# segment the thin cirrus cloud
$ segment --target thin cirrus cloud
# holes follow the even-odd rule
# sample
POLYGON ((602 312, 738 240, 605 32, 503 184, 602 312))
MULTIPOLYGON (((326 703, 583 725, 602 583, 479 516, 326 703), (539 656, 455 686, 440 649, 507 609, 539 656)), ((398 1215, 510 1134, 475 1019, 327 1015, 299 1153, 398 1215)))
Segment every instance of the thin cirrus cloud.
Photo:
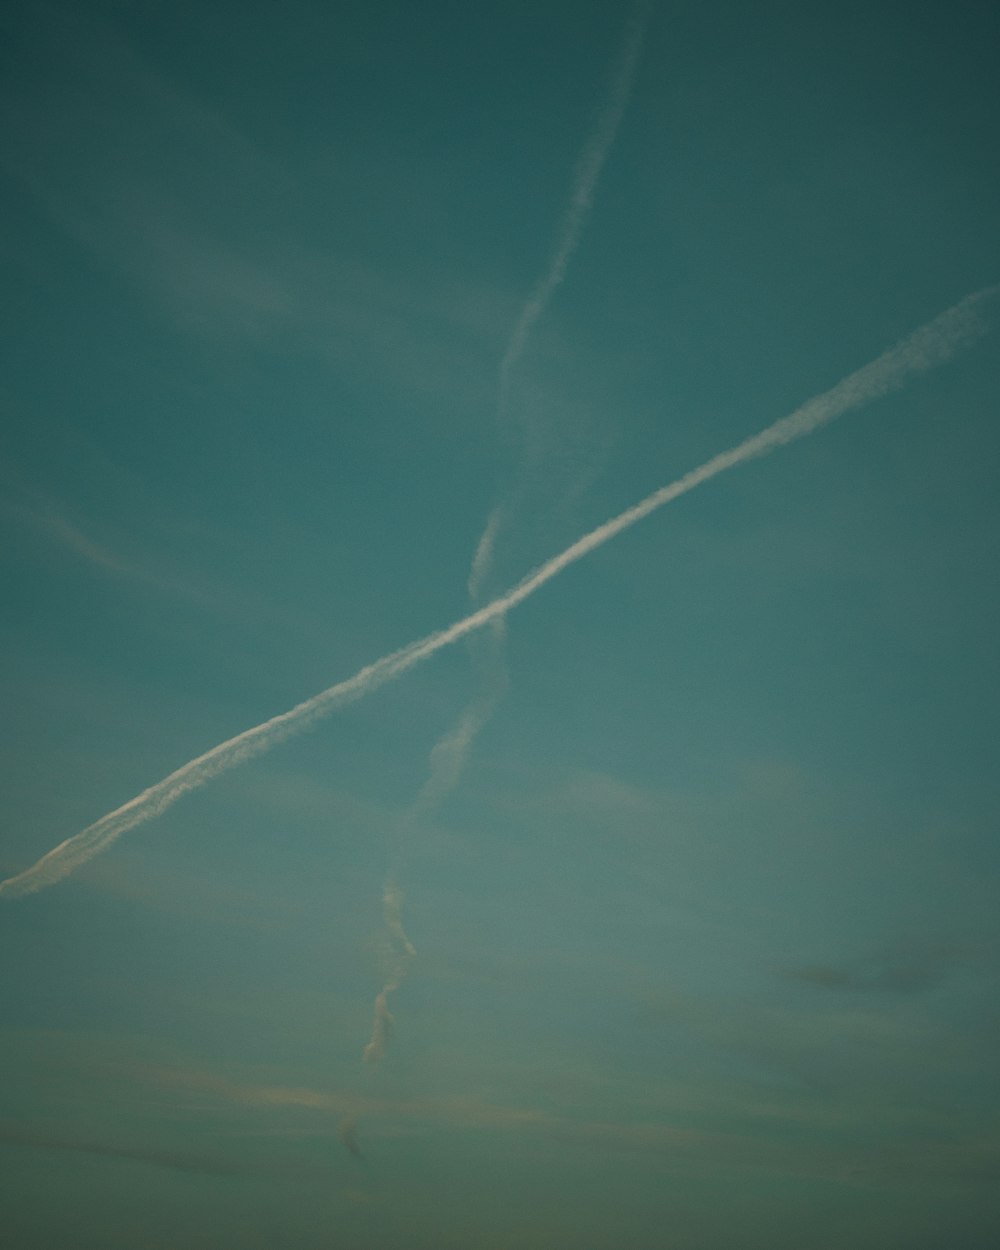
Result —
MULTIPOLYGON (((512 330, 499 367, 497 405, 501 424, 507 416, 512 376, 526 348, 534 328, 567 275, 571 258, 580 244, 601 175, 622 120, 631 91, 648 18, 648 3, 640 3, 630 18, 611 71, 608 94, 577 163, 568 203, 544 270, 526 300, 512 330)), ((458 784, 473 743, 492 716, 507 687, 507 675, 503 657, 506 633, 504 617, 496 617, 476 653, 481 671, 481 690, 431 750, 429 775, 402 821, 403 833, 413 827, 422 816, 435 809, 458 784)), ((387 999, 404 984, 416 953, 402 926, 403 894, 397 880, 403 848, 397 844, 383 897, 383 914, 389 952, 386 978, 375 999, 371 1035, 362 1055, 369 1064, 383 1058, 392 1025, 387 999)), ((476 547, 466 582, 471 606, 480 605, 483 587, 490 574, 498 535, 510 521, 511 502, 492 508, 476 547)))
POLYGON ((0 893, 9 898, 29 894, 60 881, 111 845, 126 831, 166 811, 179 799, 224 772, 312 726, 335 709, 359 699, 401 675, 444 648, 500 619, 569 567, 665 505, 727 471, 814 432, 845 413, 902 388, 908 380, 946 362, 983 336, 988 327, 982 308, 1000 292, 1000 287, 989 287, 968 296, 832 387, 752 436, 663 487, 585 535, 527 575, 511 589, 442 630, 432 633, 367 665, 353 675, 290 709, 211 748, 52 850, 25 871, 0 882, 0 893))
POLYGON ((655 1156, 669 1161, 671 1168, 696 1175, 717 1174, 719 1167, 755 1170, 779 1176, 806 1176, 855 1185, 879 1185, 896 1178, 912 1178, 914 1172, 939 1180, 959 1177, 971 1170, 996 1170, 996 1145, 976 1133, 925 1131, 937 1122, 933 1114, 894 1105, 886 1108, 885 1129, 899 1130, 896 1140, 857 1140, 850 1109, 846 1118, 826 1100, 807 1098, 788 1104, 761 1103, 758 1092, 734 1102, 732 1089, 724 1092, 731 1128, 700 1129, 690 1126, 690 1088, 667 1091, 663 1108, 647 1108, 648 1118, 618 1121, 529 1105, 507 1105, 472 1097, 378 1099, 312 1088, 239 1083, 212 1072, 158 1068, 138 1069, 135 1074, 161 1087, 192 1090, 225 1103, 251 1108, 261 1113, 304 1112, 343 1117, 339 1134, 350 1152, 363 1158, 357 1119, 363 1116, 374 1136, 448 1128, 466 1134, 480 1130, 516 1134, 527 1146, 531 1140, 560 1142, 564 1147, 655 1156), (801 1129, 819 1129, 820 1139, 803 1143, 801 1129), (787 1125, 797 1130, 794 1137, 784 1138, 773 1130, 787 1125), (913 1140, 914 1122, 926 1130, 913 1140))
MULTIPOLYGON (((80 9, 43 6, 19 35, 14 70, 0 82, 0 106, 8 123, 0 132, 0 170, 29 197, 51 227, 126 276, 133 288, 173 325, 208 342, 237 349, 266 341, 270 350, 301 352, 394 391, 433 397, 436 411, 467 414, 490 400, 484 371, 506 316, 507 303, 487 282, 452 272, 440 261, 427 264, 418 281, 387 271, 384 262, 338 234, 309 237, 282 227, 316 200, 347 199, 351 189, 320 160, 324 175, 291 170, 279 147, 252 140, 190 88, 173 80, 138 52, 114 25, 80 9)), ((26 245, 23 251, 45 279, 53 263, 45 249, 26 245)), ((355 139, 347 131, 336 139, 348 159, 355 139)))
POLYGON ((146 576, 142 570, 130 565, 109 549, 96 542, 49 505, 37 510, 26 505, 5 501, 4 508, 18 520, 44 534, 88 563, 107 572, 133 577, 142 578, 146 576))
POLYGON ((117 547, 96 539, 75 518, 71 520, 64 505, 53 497, 22 480, 10 468, 0 474, 0 514, 25 530, 44 537, 52 547, 69 553, 85 565, 121 582, 190 604, 200 610, 232 616, 262 618, 296 632, 306 629, 319 630, 320 626, 283 607, 266 602, 262 598, 217 581, 174 573, 168 568, 159 567, 156 560, 142 557, 142 562, 122 555, 117 547))
POLYGON ((141 1163, 156 1167, 185 1172, 212 1175, 234 1175, 246 1169, 223 1159, 147 1146, 118 1144, 68 1136, 46 1134, 31 1127, 0 1123, 0 1144, 10 1147, 29 1148, 61 1153, 66 1152, 141 1163))

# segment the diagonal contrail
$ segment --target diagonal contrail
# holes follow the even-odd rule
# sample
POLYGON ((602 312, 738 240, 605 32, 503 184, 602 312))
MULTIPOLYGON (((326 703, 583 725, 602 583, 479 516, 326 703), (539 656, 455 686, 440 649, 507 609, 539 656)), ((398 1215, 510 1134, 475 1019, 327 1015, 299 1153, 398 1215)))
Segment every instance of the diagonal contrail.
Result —
POLYGON ((26 871, 0 882, 0 894, 10 897, 32 893, 58 881, 113 844, 122 833, 162 813, 187 792, 198 789, 217 775, 299 733, 336 709, 360 698, 396 678, 445 647, 501 618, 570 566, 655 511, 720 474, 813 432, 841 415, 903 387, 910 378, 948 361, 983 335, 988 328, 981 307, 1000 292, 1000 285, 969 295, 868 364, 747 440, 720 454, 596 528, 527 575, 511 589, 451 625, 387 655, 325 691, 207 751, 52 850, 26 871))

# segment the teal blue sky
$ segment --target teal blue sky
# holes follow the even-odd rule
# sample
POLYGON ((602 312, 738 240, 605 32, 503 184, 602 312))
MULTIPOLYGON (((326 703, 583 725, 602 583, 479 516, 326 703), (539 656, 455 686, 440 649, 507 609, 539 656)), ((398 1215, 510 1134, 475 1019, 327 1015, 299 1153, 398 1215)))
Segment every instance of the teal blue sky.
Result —
MULTIPOLYGON (((598 549, 509 614, 506 633, 457 642, 300 735, 212 780, 46 889, 0 900, 2 1244, 20 1250, 48 1247, 633 1247, 979 1250, 997 1228, 1000 845, 997 840, 1000 379, 995 295, 948 360, 812 434, 699 487, 598 549), (362 1061, 383 988, 395 1023, 378 1062, 362 1061), (395 886, 412 957, 382 895, 395 886)), ((194 757, 467 614, 472 560, 494 508, 501 518, 480 569, 487 599, 631 504, 800 407, 999 276, 997 11, 987 3, 655 4, 634 12, 606 2, 249 4, 92 0, 70 6, 15 2, 0 20, 0 173, 4 208, 0 462, 3 877, 7 879, 194 757)))

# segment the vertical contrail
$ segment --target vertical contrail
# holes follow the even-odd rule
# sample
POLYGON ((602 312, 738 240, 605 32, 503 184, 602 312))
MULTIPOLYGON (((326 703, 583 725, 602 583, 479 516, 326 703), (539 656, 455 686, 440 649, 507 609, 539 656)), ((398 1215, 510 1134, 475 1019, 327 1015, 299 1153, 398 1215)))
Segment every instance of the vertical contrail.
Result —
POLYGON ((71 838, 64 841, 23 872, 0 882, 0 894, 9 897, 25 896, 58 882, 114 843, 125 832, 164 812, 184 795, 199 788, 217 776, 315 724, 337 708, 357 700, 398 677, 437 652, 505 616, 567 568, 657 510, 722 473, 813 432, 847 412, 901 388, 913 377, 945 363, 981 337, 988 329, 981 307, 1000 293, 1000 285, 971 294, 865 366, 742 443, 718 455, 594 529, 528 574, 517 585, 450 625, 385 656, 302 703, 211 748, 71 838))
MULTIPOLYGON (((514 326, 499 367, 497 404, 501 422, 507 414, 511 379, 533 329, 567 275, 569 263, 582 238, 601 173, 621 123, 628 102, 648 17, 649 3, 643 0, 631 16, 611 70, 608 94, 600 110, 596 124, 577 161, 568 205, 563 215, 547 265, 529 295, 514 326)), ((431 751, 429 777, 402 822, 405 831, 437 807, 457 785, 474 741, 489 720, 506 689, 505 623, 502 617, 495 618, 482 643, 478 657, 483 689, 431 751)), ((403 894, 397 882, 402 848, 398 846, 385 891, 395 899, 394 923, 406 944, 407 955, 396 960, 375 999, 371 1037, 363 1053, 367 1063, 379 1060, 385 1051, 392 1020, 388 1010, 388 996, 403 985, 415 953, 401 926, 403 894)), ((479 607, 483 588, 492 568, 494 550, 498 534, 509 518, 510 508, 498 505, 490 514, 475 551, 467 582, 471 607, 479 607)), ((390 948, 398 945, 389 931, 390 948)))
POLYGON ((497 537, 503 523, 504 509, 499 505, 492 510, 476 547, 467 581, 467 590, 470 601, 474 603, 480 599, 484 583, 492 567, 493 554, 497 537))
POLYGON ((389 940, 387 960, 388 964, 383 985, 375 1000, 373 1024, 370 1039, 363 1052, 363 1058, 366 1063, 374 1063, 382 1058, 387 1046, 393 1022, 388 1003, 389 995, 404 983, 416 953, 403 928, 402 921, 403 893, 391 882, 385 886, 383 894, 383 916, 389 940))
POLYGON ((500 615, 490 621, 486 631, 489 646, 493 649, 493 663, 485 662, 483 667, 486 678, 482 692, 463 711, 455 724, 437 742, 431 752, 428 777, 400 823, 390 854, 390 866, 383 894, 383 917, 388 949, 388 965, 382 986, 375 998, 370 1036, 363 1052, 364 1062, 377 1063, 385 1054, 393 1023, 389 1007, 389 995, 400 989, 408 977, 416 952, 403 927, 402 918, 404 894, 398 882, 404 866, 405 842, 411 829, 434 812, 457 785, 472 743, 490 717, 506 688, 506 673, 501 654, 506 629, 504 616, 500 615))
MULTIPOLYGON (((621 124, 629 100, 651 6, 648 0, 642 0, 633 10, 611 69, 607 96, 601 107, 595 126, 577 161, 570 196, 545 268, 525 302, 507 344, 498 372, 498 410, 502 421, 506 411, 512 375, 523 354, 532 331, 567 274, 570 261, 581 241, 602 171, 621 124)), ((469 749, 507 687, 503 660, 505 622, 497 617, 484 645, 485 690, 461 716, 458 726, 443 737, 432 753, 432 766, 428 786, 438 802, 457 785, 469 749)), ((498 505, 491 511, 473 556, 467 583, 471 607, 481 606, 484 588, 491 572, 497 538, 510 519, 511 505, 498 505)), ((427 797, 422 790, 418 803, 427 797)))
POLYGON ((596 125, 577 162, 570 200, 559 227, 547 267, 526 301, 510 338, 500 365, 499 376, 500 405, 504 408, 508 395, 511 375, 523 352, 533 328, 546 309, 553 295, 565 279, 572 256, 579 244, 592 206, 599 179, 627 106, 648 20, 650 4, 645 2, 638 5, 629 20, 621 47, 612 68, 609 93, 596 125))

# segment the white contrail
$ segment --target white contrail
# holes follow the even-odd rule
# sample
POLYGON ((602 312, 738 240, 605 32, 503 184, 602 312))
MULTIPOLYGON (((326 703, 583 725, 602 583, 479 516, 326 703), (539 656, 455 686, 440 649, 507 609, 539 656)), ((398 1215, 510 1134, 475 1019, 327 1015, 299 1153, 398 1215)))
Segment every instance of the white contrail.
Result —
MULTIPOLYGON (((570 198, 545 270, 530 293, 515 324, 499 367, 498 408, 501 420, 507 409, 511 376, 534 327, 567 274, 569 262, 582 237, 602 169, 619 128, 629 96, 648 15, 648 0, 640 0, 625 30, 623 41, 612 67, 608 95, 576 165, 570 198)), ((461 714, 456 724, 442 736, 431 751, 429 776, 402 820, 406 832, 420 819, 436 809, 458 784, 473 743, 491 717, 507 686, 504 658, 505 628, 502 616, 494 619, 481 660, 484 689, 461 714)), ((366 1062, 375 1063, 384 1056, 392 1023, 388 999, 405 981, 416 952, 402 928, 403 893, 396 880, 403 851, 398 845, 382 901, 390 947, 397 953, 375 1000, 371 1035, 363 1053, 366 1062), (392 924, 386 899, 392 899, 392 924)), ((480 605, 483 586, 491 570, 496 539, 511 510, 497 505, 490 514, 473 556, 467 583, 471 607, 480 605)))
MULTIPOLYGON (((639 0, 628 22, 609 76, 608 94, 594 128, 578 158, 568 204, 558 230, 555 243, 544 272, 529 295, 514 326, 499 367, 498 406, 502 418, 506 408, 511 377, 533 329, 567 275, 569 263, 582 238, 602 170, 619 129, 629 98, 650 12, 650 0, 639 0)), ((499 618, 491 636, 485 668, 488 689, 463 713, 457 727, 445 735, 432 752, 431 775, 416 803, 426 806, 431 795, 439 803, 457 783, 473 741, 490 717, 507 684, 503 660, 505 631, 499 618)), ((471 606, 478 606, 491 569, 498 535, 509 522, 510 503, 493 508, 476 548, 467 583, 471 606)))
POLYGON ((389 1010, 389 996, 399 990, 408 978, 416 952, 405 931, 402 920, 404 893, 398 882, 405 856, 404 840, 414 826, 436 810, 457 785, 473 742, 488 721, 506 689, 507 673, 501 657, 505 636, 505 618, 500 615, 491 621, 487 633, 492 654, 484 669, 487 676, 482 691, 462 712, 457 721, 437 742, 431 751, 429 774, 401 821, 391 853, 389 871, 383 894, 383 916, 387 938, 388 962, 382 985, 375 998, 370 1038, 363 1051, 364 1062, 372 1064, 384 1058, 392 1028, 393 1018, 389 1010))
POLYGON ((467 584, 469 599, 474 603, 479 600, 485 579, 492 565, 494 548, 497 536, 503 523, 504 508, 498 504, 491 512, 478 542, 470 568, 467 584))
POLYGON ((559 228, 547 268, 528 298, 512 333, 499 370, 501 408, 505 407, 512 372, 523 352, 531 331, 566 276, 570 260, 579 243, 591 209, 598 181, 627 105, 647 23, 650 5, 644 0, 638 5, 628 23, 622 45, 612 69, 608 99, 598 119, 595 130, 578 159, 569 203, 559 228))
POLYGON ((416 952, 405 932, 402 921, 403 892, 391 882, 386 885, 383 894, 383 916, 389 938, 388 967, 382 988, 375 998, 373 1023, 370 1039, 363 1052, 363 1058, 366 1063, 377 1063, 385 1054, 393 1022, 388 1003, 389 995, 399 989, 406 979, 416 952))
POLYGON ((453 643, 504 616, 564 570, 656 510, 725 471, 808 434, 846 412, 900 388, 913 376, 946 362, 985 333, 987 327, 980 307, 1000 291, 1000 285, 972 294, 833 387, 760 432, 657 491, 590 532, 527 575, 516 586, 441 631, 433 633, 379 659, 352 676, 287 711, 212 748, 57 847, 25 871, 0 883, 0 893, 9 896, 26 895, 59 881, 113 843, 124 832, 166 810, 186 793, 202 786, 216 776, 305 729, 340 706, 359 699, 453 643))

